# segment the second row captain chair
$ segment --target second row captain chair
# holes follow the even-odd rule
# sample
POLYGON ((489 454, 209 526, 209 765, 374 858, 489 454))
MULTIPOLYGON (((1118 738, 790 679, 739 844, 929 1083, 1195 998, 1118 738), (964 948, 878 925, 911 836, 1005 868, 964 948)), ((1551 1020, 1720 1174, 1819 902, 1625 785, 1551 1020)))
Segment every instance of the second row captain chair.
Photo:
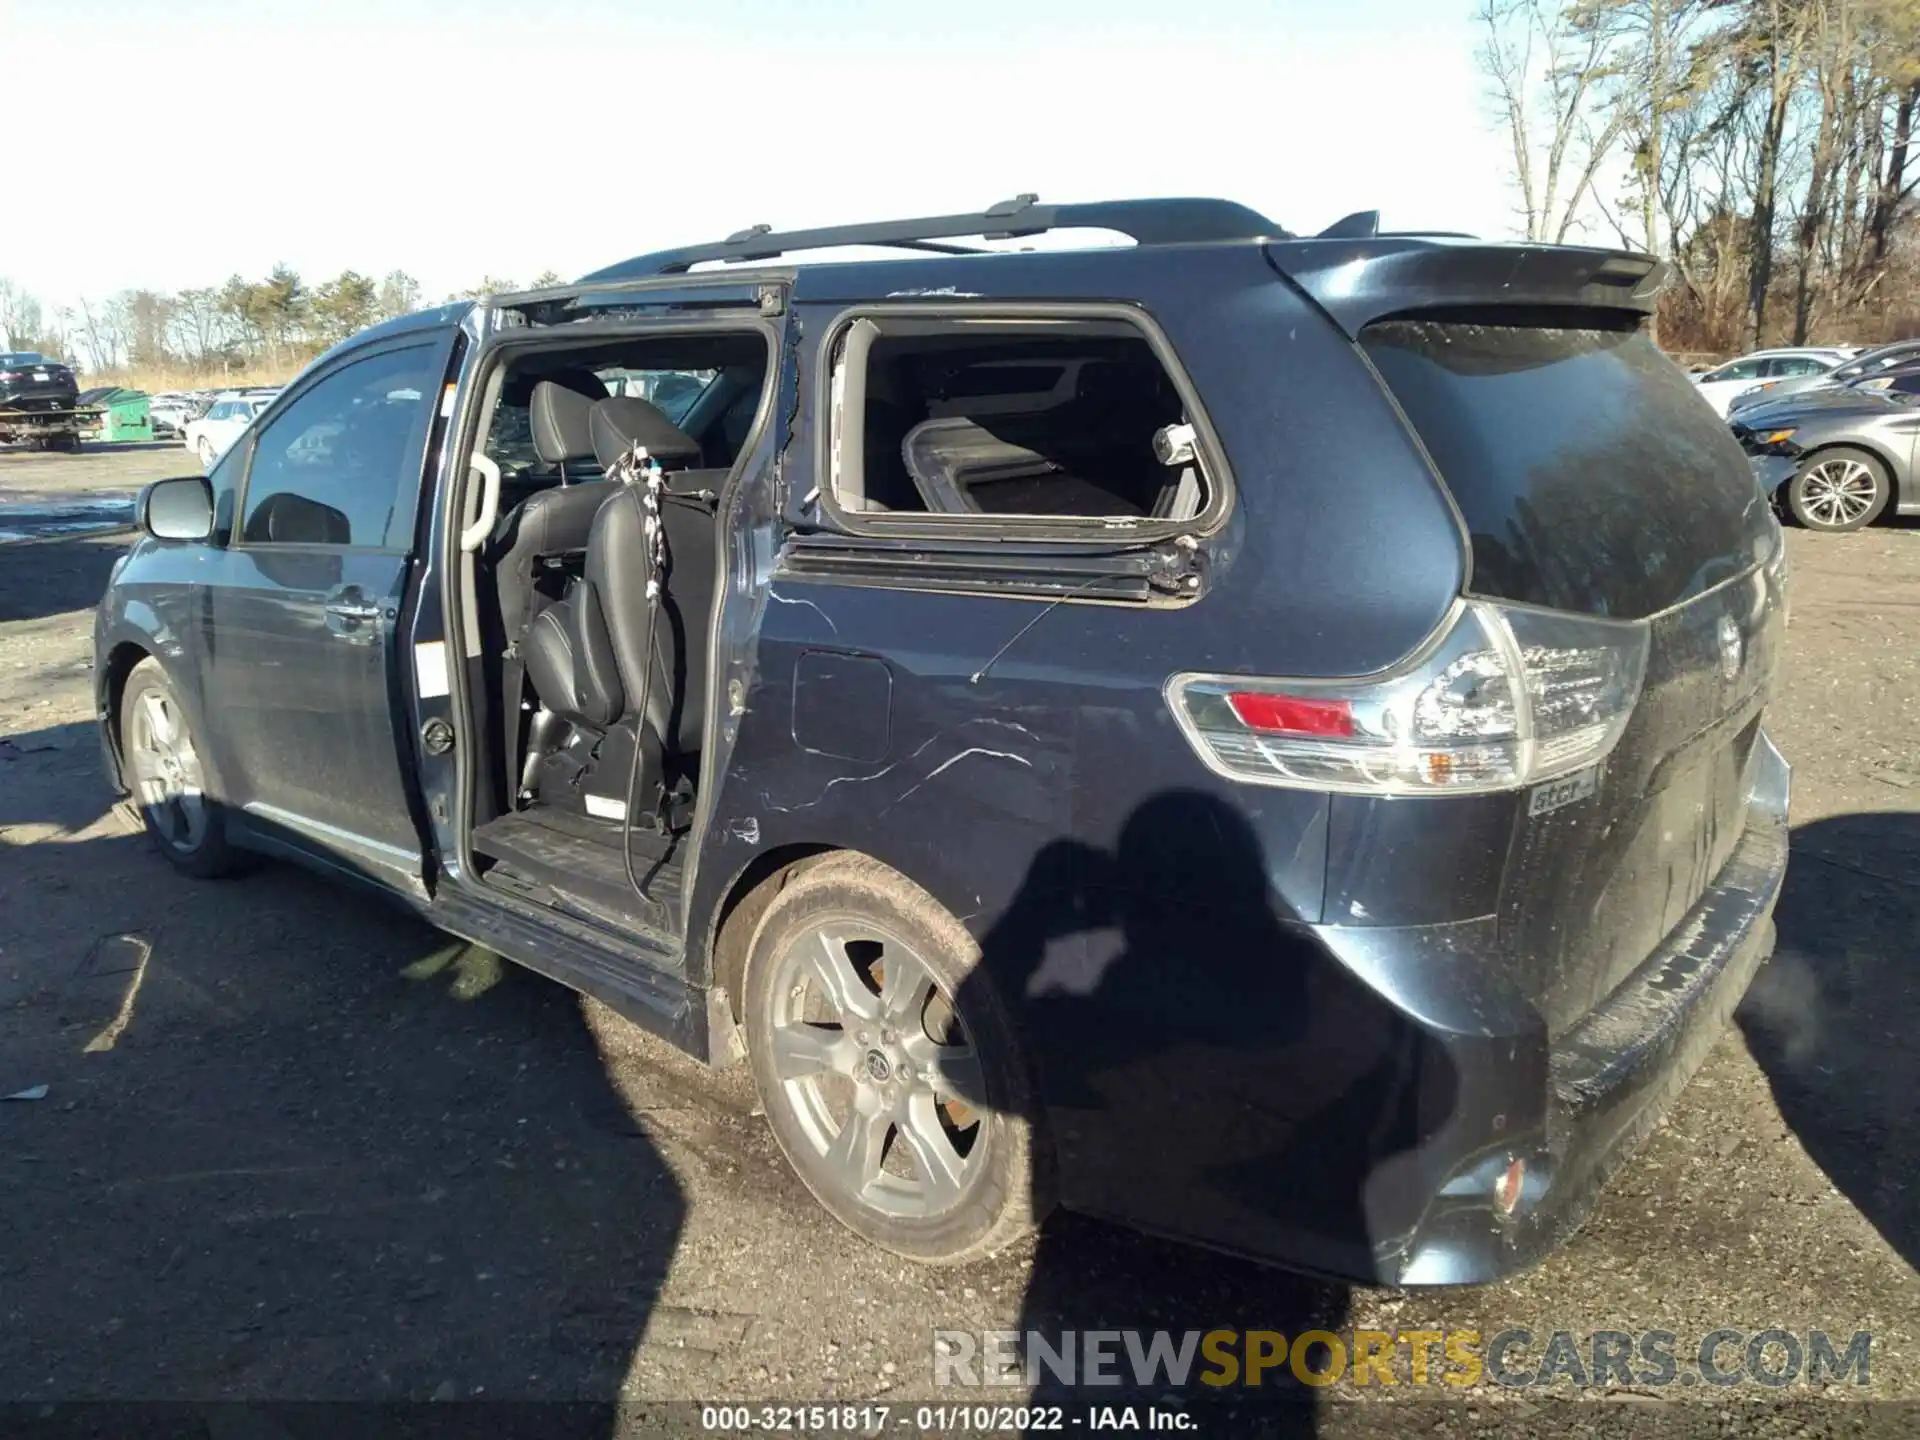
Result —
POLYGON ((613 488, 598 479, 568 485, 566 466, 595 458, 590 427, 592 406, 607 396, 604 384, 589 370, 563 372, 534 383, 528 405, 534 451, 543 465, 555 468, 562 483, 538 490, 507 513, 495 529, 492 546, 503 639, 510 648, 518 646, 538 599, 537 583, 543 558, 585 551, 595 512, 613 488))
POLYGON ((665 556, 657 615, 646 593, 651 567, 646 538, 645 486, 620 482, 594 516, 587 544, 585 574, 564 599, 537 614, 523 647, 528 675, 544 705, 595 743, 584 758, 576 742, 554 758, 562 774, 542 777, 539 796, 547 801, 551 778, 583 792, 588 813, 624 819, 630 745, 642 751, 635 799, 655 807, 669 827, 697 780, 707 686, 707 635, 714 599, 715 540, 714 495, 727 472, 695 470, 701 446, 650 403, 636 397, 612 397, 591 407, 590 430, 595 456, 608 469, 639 444, 666 474, 661 509, 665 556))
MULTIPOLYGON (((511 797, 522 785, 524 770, 518 747, 523 688, 525 632, 559 577, 553 566, 578 563, 586 549, 594 515, 615 487, 597 478, 568 484, 568 466, 594 459, 590 428, 591 408, 608 393, 597 375, 586 369, 567 369, 540 378, 510 377, 502 405, 526 406, 534 451, 546 476, 535 476, 542 487, 508 510, 496 526, 488 548, 499 631, 496 641, 504 652, 500 678, 505 796, 511 797)), ((539 746, 543 737, 534 734, 529 744, 539 746)))

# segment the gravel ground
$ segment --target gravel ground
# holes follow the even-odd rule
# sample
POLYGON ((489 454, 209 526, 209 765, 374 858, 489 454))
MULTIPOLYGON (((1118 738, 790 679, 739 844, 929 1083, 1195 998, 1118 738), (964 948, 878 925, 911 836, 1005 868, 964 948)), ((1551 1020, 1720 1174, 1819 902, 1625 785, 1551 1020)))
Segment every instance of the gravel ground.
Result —
MULTIPOLYGON (((1920 530, 1896 525, 1849 538, 1791 534, 1795 597, 1786 682, 1768 725, 1796 768, 1794 862, 1779 919, 1782 947, 1694 1083, 1572 1244, 1517 1280, 1468 1291, 1351 1292, 1064 1217, 1035 1245, 964 1271, 924 1271, 863 1247, 823 1216, 777 1157, 743 1071, 713 1075, 559 987, 450 944, 418 923, 285 866, 219 885, 180 881, 109 813, 90 716, 90 613, 126 535, 51 528, 100 519, 75 506, 191 467, 172 446, 76 457, 0 452, 0 533, 31 537, 0 544, 0 1096, 46 1084, 44 1099, 0 1103, 0 1400, 435 1400, 460 1429, 502 1430, 511 1415, 600 1435, 698 1416, 630 1406, 674 1399, 893 1403, 896 1426, 932 1389, 933 1328, 1416 1329, 1533 1332, 1532 1366, 1555 1331, 1675 1331, 1683 1358, 1712 1329, 1873 1332, 1870 1383, 1825 1389, 1617 1385, 1570 1405, 1571 1385, 1442 1392, 1339 1385, 1282 1408, 1241 1391, 1231 1412, 1201 1393, 1136 1396, 1211 1433, 1906 1434, 1920 1411, 1858 1401, 1920 1400, 1920 1143, 1908 1118, 1920 1081, 1920 993, 1911 968, 1920 921, 1920 763, 1905 716, 1920 697, 1920 530), (472 1412, 452 1401, 578 1401, 582 1407, 472 1412)), ((1068 1429, 1093 1419, 1084 1394, 1064 1396, 1068 1429)))

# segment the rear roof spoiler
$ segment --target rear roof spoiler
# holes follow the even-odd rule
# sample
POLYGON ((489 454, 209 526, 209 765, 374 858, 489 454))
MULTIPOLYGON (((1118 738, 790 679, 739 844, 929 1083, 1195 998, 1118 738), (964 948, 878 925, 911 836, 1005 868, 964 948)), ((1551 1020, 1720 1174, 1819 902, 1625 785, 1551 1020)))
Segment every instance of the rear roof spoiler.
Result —
POLYGON ((1267 243, 1264 250, 1275 268, 1319 304, 1351 338, 1373 320, 1412 311, 1472 307, 1557 307, 1622 310, 1649 315, 1667 279, 1668 267, 1650 256, 1623 251, 1526 243, 1494 243, 1435 236, 1384 235, 1359 239, 1293 239, 1267 243))

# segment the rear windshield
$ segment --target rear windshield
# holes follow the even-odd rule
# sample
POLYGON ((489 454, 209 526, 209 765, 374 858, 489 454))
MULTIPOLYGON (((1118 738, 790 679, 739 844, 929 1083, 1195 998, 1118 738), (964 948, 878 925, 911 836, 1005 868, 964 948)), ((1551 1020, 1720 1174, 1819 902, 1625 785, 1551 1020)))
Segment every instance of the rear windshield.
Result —
POLYGON ((1472 591, 1483 596, 1591 614, 1637 619, 1689 599, 1752 564, 1767 536, 1767 512, 1741 448, 1681 371, 1640 330, 1484 322, 1483 318, 1421 317, 1382 321, 1366 328, 1359 339, 1429 451, 1465 519, 1473 547, 1472 591))

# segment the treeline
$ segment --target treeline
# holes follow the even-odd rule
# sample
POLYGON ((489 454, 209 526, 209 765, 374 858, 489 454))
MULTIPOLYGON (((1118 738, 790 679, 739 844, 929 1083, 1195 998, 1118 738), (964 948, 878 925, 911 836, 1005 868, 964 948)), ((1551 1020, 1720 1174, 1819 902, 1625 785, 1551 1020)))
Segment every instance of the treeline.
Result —
POLYGON ((1521 221, 1529 238, 1630 246, 1674 261, 1677 280, 1661 303, 1661 341, 1673 349, 1730 350, 1756 344, 1824 340, 1869 342, 1920 333, 1920 158, 1914 155, 1920 93, 1920 0, 1482 0, 1480 60, 1497 121, 1510 143, 1521 221))
MULTIPOLYGON (((173 293, 136 289, 53 309, 16 283, 0 277, 0 327, 12 349, 37 351, 71 360, 91 375, 109 379, 133 375, 215 379, 289 375, 316 354, 369 325, 413 311, 424 303, 420 283, 404 271, 395 270, 378 279, 350 270, 313 285, 282 264, 257 281, 236 275, 219 287, 190 288, 173 293)), ((521 288, 510 281, 489 277, 461 295, 469 297, 521 288)), ((532 282, 535 286, 559 282, 551 271, 532 282)))

